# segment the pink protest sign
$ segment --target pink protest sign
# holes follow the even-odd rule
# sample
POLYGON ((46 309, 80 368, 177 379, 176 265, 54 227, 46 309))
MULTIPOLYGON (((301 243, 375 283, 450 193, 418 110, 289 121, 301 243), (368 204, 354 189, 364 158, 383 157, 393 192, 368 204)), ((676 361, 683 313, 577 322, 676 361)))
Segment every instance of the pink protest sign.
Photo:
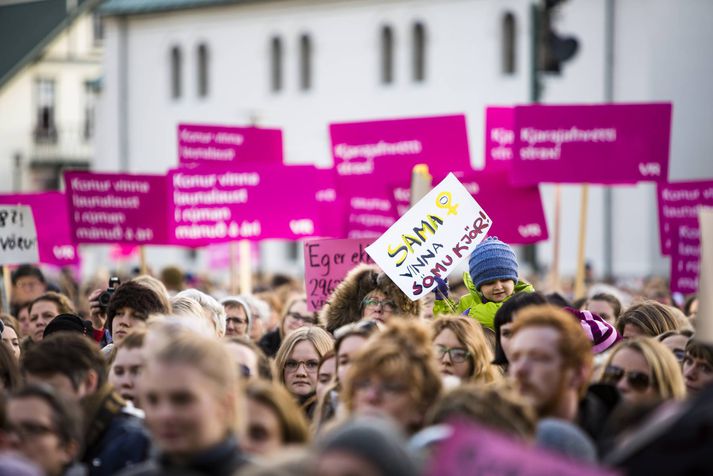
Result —
POLYGON ((157 244, 167 244, 167 188, 165 176, 79 172, 65 172, 64 176, 66 187, 69 216, 75 242, 80 243, 101 243, 138 245, 157 244))
MULTIPOLYGON (((510 183, 508 173, 504 168, 495 170, 486 169, 482 171, 470 172, 459 178, 461 182, 474 198, 486 209, 493 222, 489 235, 496 236, 501 240, 510 244, 531 244, 546 240, 549 236, 539 189, 537 186, 515 187, 510 183)), ((395 205, 400 215, 409 209, 410 199, 410 190, 406 187, 395 187, 393 193, 395 205)))
POLYGON ((693 294, 698 293, 698 284, 701 250, 701 235, 697 220, 694 227, 685 222, 681 223, 674 221, 672 225, 673 230, 671 244, 671 261, 670 288, 672 293, 693 294))
POLYGON ((519 441, 508 438, 504 435, 473 423, 471 424, 454 423, 449 437, 438 446, 426 472, 425 476, 452 476, 475 475, 502 476, 617 476, 617 472, 587 464, 546 450, 538 449, 519 441))
POLYGON ((674 222, 676 226, 683 224, 692 227, 698 227, 698 211, 701 206, 713 206, 713 180, 704 181, 669 183, 660 183, 657 190, 658 200, 659 234, 662 254, 667 255, 671 254, 672 242, 672 236, 675 232, 674 222))
POLYGON ((59 192, 44 192, 46 193, 26 194, 0 195, 0 204, 7 205, 26 205, 31 207, 36 229, 38 241, 39 260, 41 263, 59 266, 71 265, 79 263, 79 255, 70 230, 66 199, 63 193, 59 192))
POLYGON ((528 185, 546 182, 561 183, 629 184, 641 181, 665 181, 668 175, 671 116, 671 103, 650 104, 564 105, 536 105, 515 107, 515 139, 511 178, 515 185, 528 185))
POLYGON ((283 160, 283 150, 282 131, 278 129, 266 129, 254 127, 239 127, 196 124, 178 124, 178 143, 179 163, 183 165, 194 163, 207 163, 246 162, 257 161, 265 163, 274 163, 281 164, 283 160))
POLYGON ((368 239, 315 239, 304 241, 305 279, 308 309, 312 311, 319 311, 327 301, 330 295, 352 268, 360 263, 374 263, 364 249, 374 240, 368 239))
POLYGON ((171 201, 169 210, 170 220, 170 236, 173 244, 189 246, 200 246, 212 243, 242 240, 258 240, 271 238, 294 239, 324 235, 321 224, 334 217, 327 216, 319 217, 325 210, 324 201, 333 199, 333 193, 324 192, 333 188, 329 181, 333 174, 331 170, 322 170, 309 166, 294 166, 245 164, 239 168, 214 166, 172 170, 169 175, 171 201))
POLYGON ((514 127, 514 107, 486 107, 485 131, 485 168, 488 170, 503 168, 509 169, 511 163, 513 158, 513 149, 515 136, 514 127))

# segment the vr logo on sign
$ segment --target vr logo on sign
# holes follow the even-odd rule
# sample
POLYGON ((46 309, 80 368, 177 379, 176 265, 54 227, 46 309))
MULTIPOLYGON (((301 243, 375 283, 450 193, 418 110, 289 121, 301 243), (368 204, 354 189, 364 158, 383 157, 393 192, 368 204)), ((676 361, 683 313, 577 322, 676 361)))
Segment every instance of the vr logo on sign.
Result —
POLYGON ((55 259, 62 259, 73 260, 75 257, 74 248, 70 245, 66 245, 62 246, 53 246, 53 252, 55 259))
POLYGON ((521 225, 518 228, 519 234, 524 238, 541 236, 542 232, 540 225, 536 223, 531 223, 533 224, 521 225))
POLYGON ((310 219, 302 219, 300 220, 291 220, 289 224, 291 232, 297 235, 310 235, 314 233, 314 222, 310 219))
POLYGON ((661 176, 661 167, 659 163, 653 162, 648 163, 639 163, 639 172, 644 176, 661 176))

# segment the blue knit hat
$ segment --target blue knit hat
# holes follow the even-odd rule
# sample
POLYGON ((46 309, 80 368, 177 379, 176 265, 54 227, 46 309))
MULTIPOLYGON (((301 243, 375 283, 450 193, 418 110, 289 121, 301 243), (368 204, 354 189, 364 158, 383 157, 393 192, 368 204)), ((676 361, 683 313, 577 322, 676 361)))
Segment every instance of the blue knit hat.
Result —
POLYGON ((489 237, 479 244, 472 253, 469 259, 469 272, 477 291, 479 291, 482 284, 491 281, 499 279, 509 279, 517 283, 518 279, 518 265, 515 253, 510 246, 495 237, 489 237))

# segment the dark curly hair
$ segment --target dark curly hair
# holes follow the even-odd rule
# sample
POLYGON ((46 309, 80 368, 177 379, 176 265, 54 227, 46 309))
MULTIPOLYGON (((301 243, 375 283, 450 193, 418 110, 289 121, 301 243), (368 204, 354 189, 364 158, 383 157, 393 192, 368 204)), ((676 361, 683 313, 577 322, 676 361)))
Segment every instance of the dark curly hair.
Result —
POLYGON ((170 311, 155 292, 147 287, 132 281, 127 281, 119 286, 113 294, 109 302, 107 309, 107 322, 105 327, 111 332, 112 326, 112 322, 118 311, 124 308, 130 308, 138 313, 143 314, 147 317, 153 313, 166 314, 170 311))

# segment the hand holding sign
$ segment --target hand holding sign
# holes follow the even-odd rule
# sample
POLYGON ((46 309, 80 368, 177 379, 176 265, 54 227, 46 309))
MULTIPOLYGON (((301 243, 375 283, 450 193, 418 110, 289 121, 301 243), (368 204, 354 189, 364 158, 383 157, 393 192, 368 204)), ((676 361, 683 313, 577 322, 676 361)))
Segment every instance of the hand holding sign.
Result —
POLYGON ((26 206, 3 206, 0 206, 0 264, 3 265, 29 263, 35 263, 39 262, 37 235, 35 227, 34 218, 30 207, 26 206))
POLYGON ((492 220, 453 174, 449 175, 368 248, 367 252, 384 271, 410 299, 416 300, 438 285, 437 277, 444 278, 448 276, 455 266, 469 255, 477 245, 484 239, 492 225, 492 220))

